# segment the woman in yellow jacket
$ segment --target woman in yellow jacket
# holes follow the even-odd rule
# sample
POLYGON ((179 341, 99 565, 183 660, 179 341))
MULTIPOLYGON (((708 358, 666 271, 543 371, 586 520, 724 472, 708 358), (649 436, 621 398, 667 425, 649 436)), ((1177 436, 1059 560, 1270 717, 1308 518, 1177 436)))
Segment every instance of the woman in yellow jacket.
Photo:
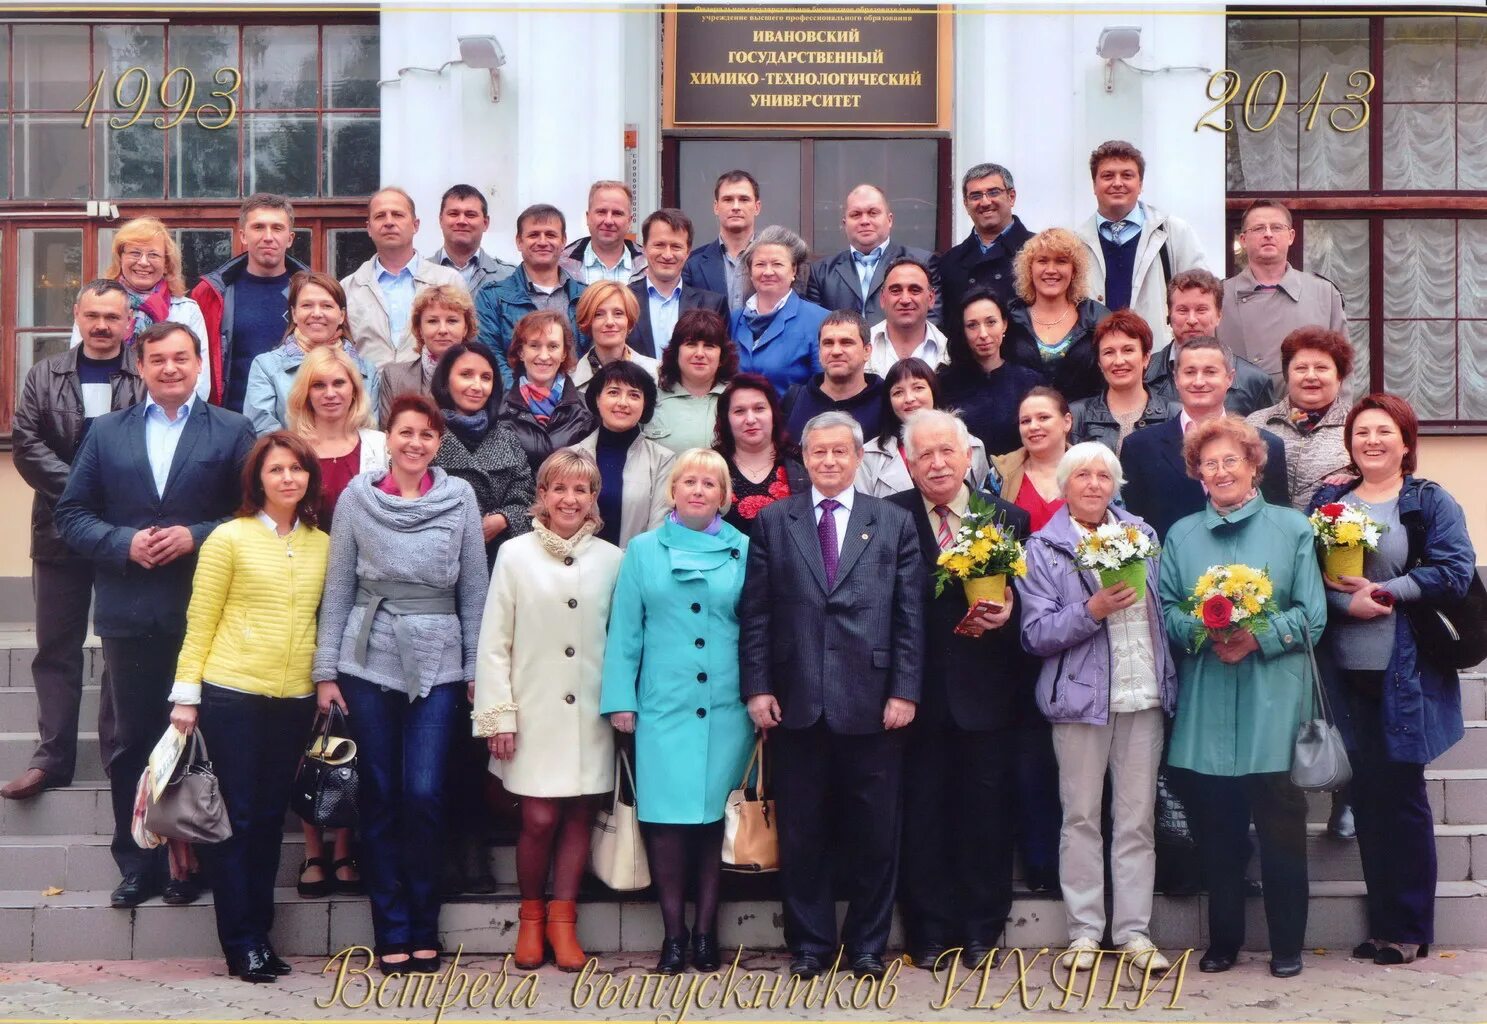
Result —
POLYGON ((316 710, 310 669, 316 642, 316 620, 329 552, 329 537, 315 526, 321 476, 317 460, 304 441, 286 432, 273 432, 256 441, 243 470, 243 502, 236 517, 213 530, 200 550, 173 691, 171 722, 187 733, 202 725, 234 834, 227 840, 201 849, 213 890, 219 937, 231 974, 249 982, 271 982, 291 969, 268 945, 283 828, 297 763, 316 710))

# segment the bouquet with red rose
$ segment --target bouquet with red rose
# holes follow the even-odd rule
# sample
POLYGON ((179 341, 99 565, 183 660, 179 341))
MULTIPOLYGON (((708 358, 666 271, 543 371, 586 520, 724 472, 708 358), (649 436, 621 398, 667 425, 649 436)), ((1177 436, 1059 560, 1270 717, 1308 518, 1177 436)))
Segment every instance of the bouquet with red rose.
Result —
POLYGON ((1255 634, 1270 628, 1266 612, 1273 596, 1272 583, 1266 570, 1254 568, 1241 564, 1211 566, 1198 579, 1191 594, 1180 606, 1198 622, 1194 629, 1191 651, 1196 654, 1209 639, 1228 640, 1240 628, 1255 634))

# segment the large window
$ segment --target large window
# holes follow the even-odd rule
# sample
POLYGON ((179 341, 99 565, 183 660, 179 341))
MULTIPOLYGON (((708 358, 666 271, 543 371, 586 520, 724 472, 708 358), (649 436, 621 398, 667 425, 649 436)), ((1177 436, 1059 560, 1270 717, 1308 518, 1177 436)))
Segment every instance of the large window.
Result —
POLYGON ((1228 132, 1228 185, 1231 228, 1248 201, 1261 195, 1282 198, 1294 211, 1298 235, 1291 261, 1336 282, 1344 297, 1351 339, 1359 355, 1353 393, 1382 388, 1407 396, 1426 423, 1436 429, 1487 431, 1487 208, 1480 191, 1487 188, 1487 20, 1472 17, 1406 16, 1274 18, 1235 16, 1229 21, 1227 65, 1239 75, 1236 93, 1226 112, 1234 127, 1228 132))
POLYGON ((376 188, 379 171, 378 32, 376 24, 164 24, 141 21, 109 24, 0 23, 0 199, 232 200, 260 190, 302 198, 364 196, 376 188))

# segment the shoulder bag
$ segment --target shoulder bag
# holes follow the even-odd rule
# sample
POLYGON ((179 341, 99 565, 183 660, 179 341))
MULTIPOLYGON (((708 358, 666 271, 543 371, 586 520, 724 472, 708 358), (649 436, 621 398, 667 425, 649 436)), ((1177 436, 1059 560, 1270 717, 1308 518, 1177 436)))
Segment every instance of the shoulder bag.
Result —
POLYGON ((344 717, 338 705, 332 704, 328 713, 318 716, 299 764, 291 797, 291 807, 302 820, 311 825, 326 828, 355 827, 358 823, 359 776, 354 741, 339 734, 345 731, 344 717))
POLYGON ((1315 717, 1302 721, 1298 728, 1294 744, 1290 777, 1293 784, 1303 791, 1334 791, 1342 789, 1352 778, 1351 766, 1342 737, 1334 722, 1316 660, 1309 632, 1303 627, 1312 687, 1312 713, 1315 717))
MULTIPOLYGON (((1417 652, 1443 670, 1450 671, 1472 668, 1487 659, 1487 589, 1475 567, 1466 595, 1460 600, 1423 600, 1399 604, 1415 633, 1417 652)), ((1425 527, 1419 516, 1412 516, 1406 527, 1409 548, 1407 571, 1425 564, 1425 527)))
POLYGON ((628 753, 621 749, 616 751, 615 784, 611 806, 599 809, 591 834, 591 870, 605 885, 617 891, 633 891, 647 888, 651 882, 647 857, 640 832, 634 795, 635 787, 628 753), (630 803, 625 801, 621 783, 629 783, 630 803))
POLYGON ((202 729, 193 730, 186 750, 158 798, 146 806, 143 823, 144 830, 162 837, 206 844, 217 843, 231 837, 232 828, 209 757, 202 729))
POLYGON ((779 840, 774 804, 765 794, 764 739, 761 735, 756 741, 755 748, 746 766, 739 787, 730 792, 725 803, 722 863, 726 869, 748 872, 767 872, 779 870, 779 840), (750 787, 750 779, 758 766, 755 785, 750 787))

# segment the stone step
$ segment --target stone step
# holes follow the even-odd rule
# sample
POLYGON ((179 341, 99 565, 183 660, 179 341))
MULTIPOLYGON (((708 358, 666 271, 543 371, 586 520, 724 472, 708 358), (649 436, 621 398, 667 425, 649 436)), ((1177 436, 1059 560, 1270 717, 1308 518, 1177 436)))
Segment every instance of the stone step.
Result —
MULTIPOLYGON (((218 949, 210 896, 188 907, 168 907, 155 898, 133 910, 111 910, 107 890, 86 890, 43 899, 32 892, 0 892, 0 961, 134 959, 206 955, 218 949)), ((285 955, 326 956, 351 946, 371 944, 370 910, 364 898, 336 897, 326 900, 301 900, 292 889, 278 889, 272 943, 285 955)), ((583 900, 577 932, 586 951, 597 954, 656 950, 662 937, 659 911, 654 901, 616 898, 583 900)), ((513 950, 519 900, 508 886, 493 896, 447 902, 441 915, 441 942, 450 950, 462 945, 469 954, 500 954, 513 950)), ((1362 882, 1312 882, 1306 947, 1345 950, 1366 934, 1362 882)), ((1436 945, 1441 948, 1487 946, 1487 883, 1446 881, 1438 886, 1436 900, 1436 945)), ((725 947, 773 950, 783 945, 777 901, 753 899, 722 902, 719 939, 725 947)), ((1058 899, 1028 896, 1015 899, 1003 944, 1010 946, 1059 948, 1067 941, 1063 908, 1058 899)), ((1152 936, 1164 949, 1202 948, 1206 946, 1206 907, 1203 897, 1158 897, 1154 901, 1152 936)), ((1266 943, 1262 901, 1255 897, 1248 902, 1247 948, 1262 949, 1266 943)), ((896 920, 890 939, 891 949, 901 946, 901 931, 896 920)))
MULTIPOLYGON (((8 780, 18 775, 28 767, 37 745, 38 736, 33 718, 32 724, 23 731, 0 731, 0 779, 8 780)), ((80 730, 78 736, 78 753, 74 779, 78 781, 100 781, 106 778, 100 758, 98 736, 95 723, 84 720, 84 726, 92 731, 80 730)))
MULTIPOLYGON (((0 733, 34 731, 37 727, 37 696, 33 687, 0 687, 0 733)), ((81 727, 85 729, 96 728, 101 689, 98 685, 84 685, 82 692, 79 717, 81 727)))
POLYGON ((1487 768, 1487 720, 1478 719, 1465 721, 1465 733, 1462 739, 1431 764, 1432 769, 1462 769, 1487 768))

